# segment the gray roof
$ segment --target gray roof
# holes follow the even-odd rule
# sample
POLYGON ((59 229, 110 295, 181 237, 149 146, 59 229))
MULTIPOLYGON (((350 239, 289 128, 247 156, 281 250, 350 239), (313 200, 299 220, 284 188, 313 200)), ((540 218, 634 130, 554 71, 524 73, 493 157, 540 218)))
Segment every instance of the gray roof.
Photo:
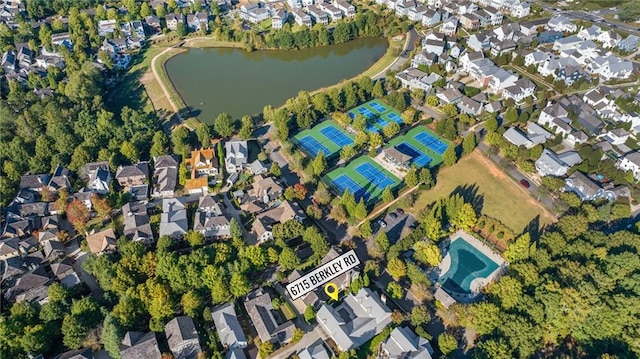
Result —
POLYGON ((93 352, 91 348, 85 348, 83 349, 78 349, 65 352, 55 357, 55 359, 93 359, 94 357, 93 352))
POLYGON ((136 177, 143 176, 148 178, 149 171, 147 162, 140 162, 134 165, 124 166, 119 166, 116 172, 116 179, 131 177, 136 177))
POLYGON ((262 342, 271 341, 276 341, 282 344, 290 341, 292 336, 295 325, 290 321, 278 325, 273 313, 274 309, 272 305, 271 298, 268 293, 255 292, 247 296, 252 298, 246 300, 244 304, 247 311, 262 342))
POLYGON ((20 188, 25 189, 39 189, 47 185, 51 177, 51 175, 47 173, 41 174, 29 175, 29 174, 21 176, 20 183, 20 188))
POLYGON ((408 162, 413 158, 409 155, 401 152, 394 146, 392 146, 384 149, 385 155, 391 158, 400 163, 404 164, 408 162))
POLYGON ((531 144, 531 142, 529 138, 523 133, 518 129, 514 127, 510 127, 503 135, 503 137, 513 144, 517 146, 521 146, 522 145, 527 146, 531 144))
POLYGON ((195 359, 200 352, 202 351, 199 342, 198 334, 193 321, 189 316, 177 316, 165 325, 165 332, 170 350, 171 350, 175 358, 184 359, 195 359))
POLYGON ((233 303, 227 303, 214 309, 212 313, 213 319, 221 344, 227 348, 244 347, 247 345, 247 339, 241 327, 237 317, 233 303))
POLYGON ((120 347, 121 359, 135 359, 144 358, 146 359, 161 358, 161 354, 158 345, 156 337, 154 332, 143 333, 139 332, 133 332, 129 331, 125 335, 120 347))
POLYGON ((431 359, 432 357, 433 349, 428 340, 417 336, 409 327, 404 326, 402 327, 397 327, 392 331, 388 340, 383 345, 384 350, 388 353, 389 358, 418 359, 431 359))
POLYGON ((171 155, 162 155, 164 156, 160 156, 154 157, 154 166, 157 170, 159 168, 170 167, 178 167, 178 161, 171 155))
POLYGON ((330 359, 331 355, 327 351, 322 341, 318 340, 313 344, 300 352, 298 354, 299 359, 330 359))
POLYGON ((227 162, 229 162, 239 166, 247 163, 248 153, 248 148, 247 141, 227 141, 225 144, 226 158, 227 162))
POLYGON ((578 195, 582 200, 586 200, 593 199, 597 196, 599 191, 601 191, 601 187, 596 183, 584 174, 582 172, 576 171, 566 180, 567 187, 578 195))
POLYGON ((218 215, 221 215, 222 213, 219 203, 210 195, 206 195, 199 198, 198 211, 203 211, 205 212, 210 211, 218 215))

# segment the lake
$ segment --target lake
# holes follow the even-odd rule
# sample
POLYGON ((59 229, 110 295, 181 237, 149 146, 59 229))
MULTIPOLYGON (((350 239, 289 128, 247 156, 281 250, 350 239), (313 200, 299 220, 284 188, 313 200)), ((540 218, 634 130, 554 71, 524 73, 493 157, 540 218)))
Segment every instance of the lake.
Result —
POLYGON ((311 91, 354 77, 370 67, 385 54, 389 42, 383 38, 363 38, 343 44, 299 50, 256 51, 250 52, 241 49, 227 48, 193 48, 168 60, 165 65, 170 79, 186 104, 191 107, 199 120, 211 124, 218 114, 225 112, 238 119, 244 115, 253 115, 261 112, 265 105, 279 106, 302 90, 311 91))

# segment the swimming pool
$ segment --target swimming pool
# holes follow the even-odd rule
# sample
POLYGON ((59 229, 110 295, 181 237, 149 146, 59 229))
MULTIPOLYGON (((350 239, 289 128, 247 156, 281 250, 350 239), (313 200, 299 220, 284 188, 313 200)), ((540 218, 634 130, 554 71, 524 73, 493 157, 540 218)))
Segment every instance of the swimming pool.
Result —
POLYGON ((450 244, 447 256, 450 257, 450 265, 447 271, 441 275, 438 281, 447 292, 451 292, 465 294, 472 294, 471 283, 477 278, 487 278, 495 271, 499 268, 499 265, 460 236, 450 244))

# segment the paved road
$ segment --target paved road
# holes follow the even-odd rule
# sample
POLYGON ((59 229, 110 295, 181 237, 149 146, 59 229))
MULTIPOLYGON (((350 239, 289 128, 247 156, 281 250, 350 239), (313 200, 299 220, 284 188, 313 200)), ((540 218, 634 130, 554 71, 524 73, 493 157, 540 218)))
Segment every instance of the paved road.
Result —
POLYGON ((322 330, 318 324, 313 331, 306 333, 302 339, 298 342, 294 344, 288 346, 281 350, 277 351, 270 356, 271 359, 288 359, 291 355, 296 353, 311 346, 318 340, 326 340, 329 338, 322 330))
POLYGON ((640 25, 628 24, 620 22, 616 22, 610 21, 604 18, 604 15, 616 11, 605 9, 597 11, 567 10, 563 10, 558 8, 554 5, 549 4, 542 1, 535 1, 535 3, 546 10, 557 14, 560 13, 572 19, 584 20, 593 22, 602 25, 626 31, 635 35, 640 35, 640 25))
POLYGON ((415 29, 411 29, 408 33, 403 49, 401 53, 391 65, 381 71, 372 78, 374 80, 378 79, 385 78, 387 71, 396 71, 400 69, 405 63, 411 59, 411 52, 416 48, 415 43, 420 36, 415 29))

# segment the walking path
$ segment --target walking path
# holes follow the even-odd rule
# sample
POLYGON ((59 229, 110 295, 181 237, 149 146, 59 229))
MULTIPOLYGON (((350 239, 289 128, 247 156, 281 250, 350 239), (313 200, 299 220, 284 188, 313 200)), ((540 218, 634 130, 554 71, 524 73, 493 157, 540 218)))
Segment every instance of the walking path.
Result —
POLYGON ((374 80, 385 77, 387 71, 392 68, 395 70, 397 69, 410 59, 410 54, 415 48, 415 38, 419 36, 415 29, 411 29, 407 34, 405 43, 401 52, 397 58, 389 65, 371 78, 374 80))
POLYGON ((159 84, 162 91, 165 97, 169 103, 172 109, 176 114, 181 123, 182 119, 177 106, 174 102, 169 93, 165 85, 161 80, 157 72, 156 67, 156 62, 159 57, 172 50, 175 47, 170 47, 153 57, 151 61, 151 69, 154 77, 159 84))
POLYGON ((381 207, 376 210, 370 214, 364 219, 360 222, 358 223, 356 227, 358 227, 367 220, 374 218, 379 214, 398 201, 408 194, 416 190, 421 185, 416 185, 410 189, 405 192, 397 198, 381 207))

